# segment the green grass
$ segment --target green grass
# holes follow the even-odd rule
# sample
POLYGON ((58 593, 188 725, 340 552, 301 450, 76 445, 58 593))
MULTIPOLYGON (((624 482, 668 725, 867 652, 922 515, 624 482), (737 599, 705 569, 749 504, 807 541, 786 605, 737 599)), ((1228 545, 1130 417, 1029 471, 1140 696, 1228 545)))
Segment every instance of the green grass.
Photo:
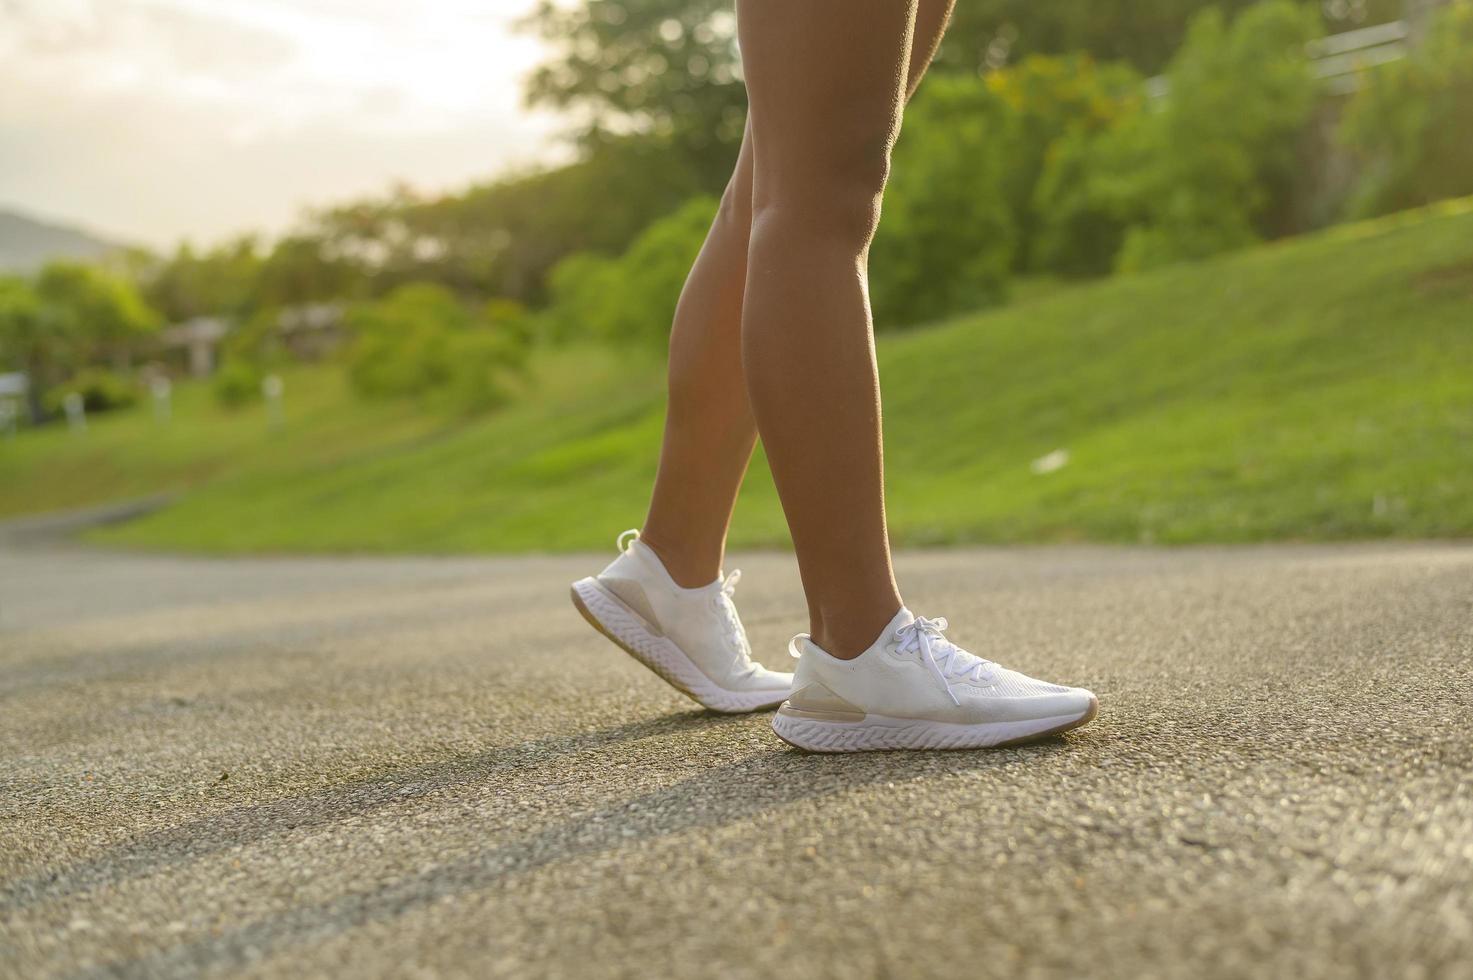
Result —
MULTIPOLYGON (((1176 542, 1473 535, 1473 199, 1147 275, 1035 293, 1012 307, 881 340, 891 526, 899 543, 1092 540, 1176 542), (1067 449, 1070 462, 1057 472, 1035 476, 1029 462, 1055 449, 1067 449)), ((369 406, 351 399, 335 369, 302 369, 287 377, 289 418, 283 433, 271 434, 259 407, 232 413, 213 407, 203 389, 182 390, 173 423, 160 427, 143 413, 100 421, 85 436, 45 430, 0 445, 0 514, 55 508, 168 489, 189 490, 177 504, 146 518, 92 534, 106 544, 206 551, 521 551, 606 547, 617 530, 640 522, 656 462, 662 414, 660 365, 596 349, 577 348, 540 354, 528 396, 494 416, 460 422, 405 406, 369 406)), ((782 544, 787 535, 768 473, 759 457, 742 494, 733 535, 736 544, 782 544)))

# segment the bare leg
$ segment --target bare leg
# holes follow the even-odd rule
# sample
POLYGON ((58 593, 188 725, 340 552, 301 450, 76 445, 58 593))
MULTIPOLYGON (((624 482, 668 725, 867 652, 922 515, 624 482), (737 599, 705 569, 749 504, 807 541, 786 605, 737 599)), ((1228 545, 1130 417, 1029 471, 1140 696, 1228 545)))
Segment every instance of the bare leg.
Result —
MULTIPOLYGON (((741 360, 741 325, 752 202, 752 134, 749 126, 732 176, 707 239, 681 294, 671 335, 669 361, 669 400, 661 462, 641 539, 655 550, 679 585, 694 587, 711 582, 720 571, 732 508, 756 438, 756 427, 749 404, 741 360)), ((941 39, 954 0, 919 0, 908 70, 907 94, 913 94, 941 39)))
POLYGON ((917 9, 916 0, 738 0, 738 31, 747 79, 754 150, 754 199, 742 333, 743 360, 750 399, 796 548, 814 642, 834 656, 855 656, 869 646, 902 604, 891 566, 885 519, 880 404, 867 283, 867 258, 909 81, 910 46, 917 9))
POLYGON ((950 18, 955 0, 919 0, 917 6, 912 41, 909 58, 907 84, 907 98, 913 95, 936 53, 950 18))
POLYGON ((709 234, 680 295, 670 341, 667 416, 659 469, 641 539, 657 553, 678 585, 695 588, 710 583, 720 572, 731 513, 758 434, 748 401, 741 360, 741 322, 751 218, 752 182, 752 142, 750 125, 744 137, 738 161, 709 234))

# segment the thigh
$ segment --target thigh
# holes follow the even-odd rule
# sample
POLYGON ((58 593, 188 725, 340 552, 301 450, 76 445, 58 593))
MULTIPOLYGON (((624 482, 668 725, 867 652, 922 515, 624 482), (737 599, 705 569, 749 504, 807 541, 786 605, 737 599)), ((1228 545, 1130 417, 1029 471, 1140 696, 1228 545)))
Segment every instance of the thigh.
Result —
POLYGON ((877 165, 882 169, 898 130, 905 96, 917 0, 738 0, 738 34, 749 100, 749 117, 753 130, 758 199, 790 183, 802 191, 824 181, 841 180, 847 171, 869 179, 877 165))

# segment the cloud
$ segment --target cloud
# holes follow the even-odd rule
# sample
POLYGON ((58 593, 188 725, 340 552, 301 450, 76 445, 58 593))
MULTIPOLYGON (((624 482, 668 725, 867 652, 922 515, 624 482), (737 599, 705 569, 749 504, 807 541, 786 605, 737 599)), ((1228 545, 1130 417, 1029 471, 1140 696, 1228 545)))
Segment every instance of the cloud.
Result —
POLYGON ((534 40, 510 34, 507 23, 527 4, 462 0, 429 0, 417 4, 365 0, 0 0, 0 199, 158 242, 186 232, 208 236, 243 227, 254 216, 275 231, 302 202, 340 187, 344 194, 385 187, 397 180, 432 189, 487 175, 500 164, 542 157, 554 120, 526 115, 519 106, 519 78, 540 56, 534 40))

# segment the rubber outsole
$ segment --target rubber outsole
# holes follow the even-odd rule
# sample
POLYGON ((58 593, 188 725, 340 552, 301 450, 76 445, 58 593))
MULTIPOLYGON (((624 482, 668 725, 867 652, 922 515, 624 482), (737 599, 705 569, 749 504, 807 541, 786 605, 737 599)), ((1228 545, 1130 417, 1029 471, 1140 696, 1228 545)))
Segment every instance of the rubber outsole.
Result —
POLYGON ((733 692, 717 686, 669 639, 651 632, 641 617, 592 577, 572 583, 570 594, 574 607, 596 630, 669 684, 707 709, 723 713, 738 714, 775 708, 786 699, 788 692, 733 692))
POLYGON ((895 719, 872 715, 861 721, 830 721, 798 716, 782 706, 772 720, 773 731, 785 742, 804 751, 827 753, 902 750, 948 750, 1009 747, 1035 741, 1080 727, 1092 721, 1098 714, 1098 699, 1092 698, 1088 709, 1080 716, 967 725, 909 719, 895 719))

